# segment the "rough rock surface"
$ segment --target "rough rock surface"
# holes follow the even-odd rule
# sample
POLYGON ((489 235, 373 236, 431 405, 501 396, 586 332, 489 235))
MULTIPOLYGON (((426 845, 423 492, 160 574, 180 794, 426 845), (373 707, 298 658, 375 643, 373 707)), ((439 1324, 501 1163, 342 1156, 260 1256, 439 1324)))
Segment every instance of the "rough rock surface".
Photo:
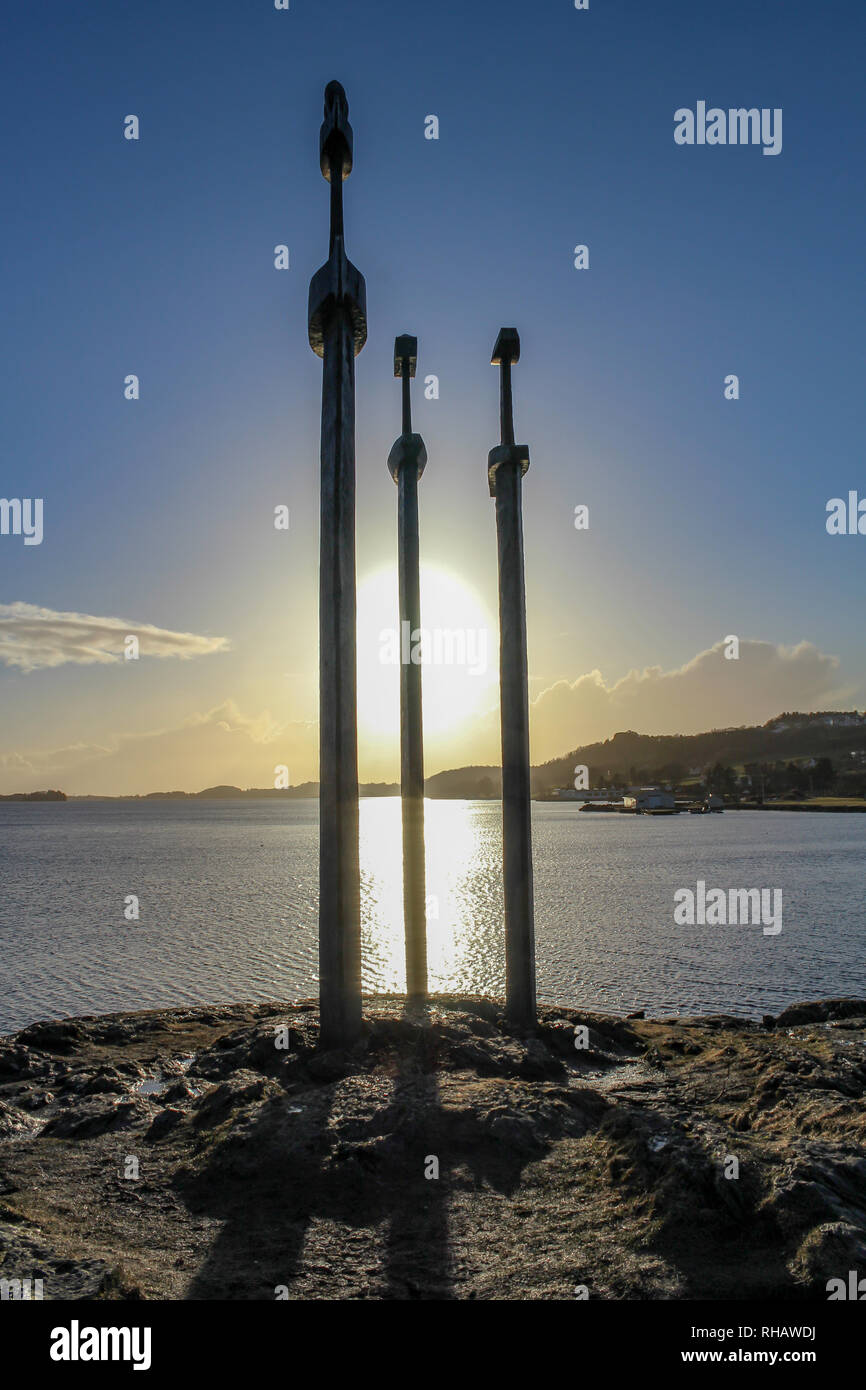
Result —
POLYGON ((411 1014, 397 997, 367 999, 363 1040, 350 1052, 319 1052, 315 1004, 233 1005, 37 1023, 0 1043, 0 1280, 42 1278, 45 1298, 127 1299, 452 1298, 572 1299, 580 1285, 594 1298, 826 1298, 826 1280, 866 1269, 866 1000, 830 1000, 795 1005, 763 1025, 729 1017, 625 1020, 564 1007, 544 1008, 531 1035, 508 1027, 498 1000, 437 997, 425 1015, 411 1014))

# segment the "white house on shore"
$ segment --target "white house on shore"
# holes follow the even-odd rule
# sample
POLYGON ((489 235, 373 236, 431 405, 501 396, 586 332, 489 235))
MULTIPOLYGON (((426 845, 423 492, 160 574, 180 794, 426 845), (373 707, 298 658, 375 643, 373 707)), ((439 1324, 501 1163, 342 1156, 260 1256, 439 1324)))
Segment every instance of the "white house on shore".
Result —
POLYGON ((623 810, 639 811, 661 809, 675 809, 676 803, 673 793, 654 787, 645 787, 637 790, 631 795, 623 796, 623 810))

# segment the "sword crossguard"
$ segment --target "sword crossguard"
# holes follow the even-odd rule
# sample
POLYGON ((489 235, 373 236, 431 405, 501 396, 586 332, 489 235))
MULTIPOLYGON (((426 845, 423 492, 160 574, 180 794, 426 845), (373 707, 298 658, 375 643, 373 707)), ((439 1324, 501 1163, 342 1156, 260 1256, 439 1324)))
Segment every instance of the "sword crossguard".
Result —
POLYGON ((491 497, 496 497, 496 474, 503 465, 513 465, 520 468, 521 477, 527 473, 530 464, 529 453, 529 446, 520 444, 501 444, 490 451, 488 457, 488 476, 489 492, 491 497))
POLYGON ((405 468, 416 470, 419 480, 423 473, 427 460, 426 448, 421 436, 417 433, 405 432, 395 441, 388 458, 388 468, 395 483, 399 483, 400 472, 405 468))
POLYGON ((402 379, 402 402, 403 424, 402 433, 393 446, 388 458, 388 467, 394 481, 399 484, 401 473, 405 470, 412 472, 420 479, 427 461, 426 449, 422 437, 412 431, 410 381, 415 376, 417 361, 417 337, 407 334, 396 336, 394 346, 394 376, 402 379))

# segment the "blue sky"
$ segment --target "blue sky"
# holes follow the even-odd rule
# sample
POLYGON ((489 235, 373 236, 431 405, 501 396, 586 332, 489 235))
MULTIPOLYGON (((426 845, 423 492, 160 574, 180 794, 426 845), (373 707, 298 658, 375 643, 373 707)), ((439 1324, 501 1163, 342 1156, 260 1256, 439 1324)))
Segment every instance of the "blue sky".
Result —
MULTIPOLYGON (((520 328, 523 358, 514 375, 517 433, 532 449, 524 491, 534 754, 546 757, 623 726, 675 732, 767 718, 781 708, 866 704, 866 666, 858 618, 866 538, 826 535, 825 502, 866 484, 862 463, 863 183, 862 62, 865 10, 853 2, 648 3, 438 4, 211 3, 22 6, 7 22, 1 101, 7 157, 3 242, 4 380, 2 496, 44 498, 44 543, 0 536, 0 605, 24 604, 226 641, 220 649, 125 663, 105 647, 96 662, 53 638, 52 657, 22 670, 17 610, 0 627, 0 791, 52 783, 73 790, 151 790, 153 786, 262 781, 274 760, 310 777, 316 707, 319 365, 306 340, 307 285, 327 253, 327 189, 317 169, 323 86, 333 76, 345 84, 355 136, 355 169, 345 189, 348 253, 367 278, 369 341, 358 361, 358 577, 395 563, 395 491, 385 461, 399 429, 399 393, 391 369, 394 334, 418 334, 420 375, 439 376, 440 399, 428 402, 416 382, 415 417, 430 456, 420 495, 423 561, 459 578, 491 614, 496 611, 495 539, 485 454, 498 440, 498 394, 489 351, 502 323, 520 328), (783 151, 775 158, 754 147, 677 147, 673 111, 697 104, 783 109, 783 151), (731 632, 746 645, 734 671, 707 656, 731 632), (276 503, 291 507, 290 534, 275 534, 270 519, 276 503), (187 724, 214 736, 182 753, 187 724), (123 377, 140 375, 141 400, 123 400, 123 377), (574 505, 590 506, 590 530, 574 531, 574 505), (290 270, 273 269, 275 244, 290 246, 290 270), (126 114, 140 116, 141 139, 122 138, 126 114), (590 246, 590 270, 574 270, 575 244, 590 246), (724 400, 724 377, 739 375, 741 399, 724 400), (429 113, 440 117, 439 141, 423 138, 429 113)), ((430 750, 429 771, 497 751, 491 701, 430 750)), ((362 740, 362 773, 396 773, 397 737, 362 740)))

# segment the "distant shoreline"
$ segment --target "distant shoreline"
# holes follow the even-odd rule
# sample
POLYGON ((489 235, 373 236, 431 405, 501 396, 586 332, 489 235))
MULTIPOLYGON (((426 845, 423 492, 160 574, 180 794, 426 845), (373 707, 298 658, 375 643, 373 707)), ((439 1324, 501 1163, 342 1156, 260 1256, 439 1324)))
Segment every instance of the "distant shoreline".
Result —
POLYGON ((866 804, 860 805, 838 806, 815 804, 773 804, 761 806, 748 805, 740 806, 725 806, 724 811, 743 811, 802 812, 823 813, 827 812, 841 814, 852 813, 856 814, 866 812, 866 804))
MULTIPOLYGON (((721 810, 725 812, 744 811, 801 812, 866 813, 866 799, 862 802, 853 802, 846 804, 829 804, 820 801, 810 802, 776 802, 759 804, 754 802, 725 804, 721 810)), ((571 805, 580 809, 587 803, 569 799, 560 801, 553 797, 538 797, 533 800, 561 806, 571 805)), ((687 814, 685 810, 680 810, 675 814, 687 814)))
MULTIPOLYGON (((231 793, 185 792, 118 795, 84 794, 45 794, 41 793, 0 795, 0 803, 19 804, 74 802, 123 802, 142 803, 282 801, 318 801, 318 788, 313 791, 302 789, 271 790, 267 789, 233 789, 231 793)), ((853 814, 866 813, 866 801, 834 802, 825 800, 754 803, 750 802, 725 804, 723 812, 742 811, 853 814)), ((400 787, 376 784, 360 788, 359 799, 400 799, 400 787)), ((428 793, 425 799, 433 801, 473 801, 500 803, 502 798, 452 795, 432 796, 428 793)), ((536 796, 533 801, 544 804, 581 808, 586 803, 575 799, 563 799, 547 796, 536 796)))

